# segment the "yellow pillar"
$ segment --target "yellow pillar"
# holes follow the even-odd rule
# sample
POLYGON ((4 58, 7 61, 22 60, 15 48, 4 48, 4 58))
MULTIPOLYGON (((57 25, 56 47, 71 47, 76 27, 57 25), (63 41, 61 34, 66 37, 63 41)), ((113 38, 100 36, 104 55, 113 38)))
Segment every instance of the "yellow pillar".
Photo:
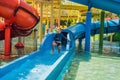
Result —
POLYGON ((36 8, 36 5, 34 0, 32 2, 33 7, 36 8))
POLYGON ((68 13, 67 21, 67 25, 66 25, 68 28, 68 22, 71 14, 71 10, 69 10, 68 13))
POLYGON ((53 0, 51 0, 51 11, 50 24, 50 30, 52 33, 53 27, 53 0))
POLYGON ((77 22, 80 22, 81 20, 81 13, 78 9, 78 17, 77 22))
POLYGON ((43 14, 43 3, 41 1, 40 6, 40 44, 42 41, 42 26, 43 14))
POLYGON ((110 37, 110 42, 112 42, 113 34, 111 32, 110 37))
POLYGON ((58 20, 58 27, 60 27, 60 23, 61 17, 61 0, 59 0, 59 9, 58 20))
MULTIPOLYGON (((49 5, 47 4, 48 5, 47 8, 47 28, 49 31, 49 5)), ((46 33, 48 33, 47 31, 46 33)))
POLYGON ((95 34, 92 39, 93 39, 92 43, 93 47, 93 52, 95 48, 94 44, 95 40, 95 34))

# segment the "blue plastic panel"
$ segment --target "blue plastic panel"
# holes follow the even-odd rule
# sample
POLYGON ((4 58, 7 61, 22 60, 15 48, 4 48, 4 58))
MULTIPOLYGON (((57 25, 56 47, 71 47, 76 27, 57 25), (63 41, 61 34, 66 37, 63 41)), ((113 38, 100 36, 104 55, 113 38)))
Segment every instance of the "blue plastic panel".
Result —
POLYGON ((98 8, 101 9, 112 12, 118 14, 120 14, 120 5, 119 7, 120 3, 119 0, 69 0, 80 4, 87 5, 88 7, 88 3, 90 3, 92 7, 98 8))

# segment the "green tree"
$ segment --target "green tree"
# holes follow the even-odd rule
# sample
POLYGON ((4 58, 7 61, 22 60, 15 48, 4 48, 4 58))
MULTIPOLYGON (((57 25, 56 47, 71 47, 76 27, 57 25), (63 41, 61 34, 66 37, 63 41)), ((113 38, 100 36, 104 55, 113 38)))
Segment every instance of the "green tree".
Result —
POLYGON ((120 41, 120 33, 115 33, 113 36, 113 41, 120 41))

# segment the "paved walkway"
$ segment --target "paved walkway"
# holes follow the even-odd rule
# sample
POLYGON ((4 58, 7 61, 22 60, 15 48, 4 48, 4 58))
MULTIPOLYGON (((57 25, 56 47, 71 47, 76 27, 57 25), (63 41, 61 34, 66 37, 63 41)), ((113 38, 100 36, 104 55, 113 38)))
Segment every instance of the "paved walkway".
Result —
POLYGON ((67 74, 65 76, 64 80, 120 80, 120 57, 116 57, 102 56, 92 56, 90 59, 90 56, 78 54, 76 54, 75 58, 74 58, 70 67, 67 74))

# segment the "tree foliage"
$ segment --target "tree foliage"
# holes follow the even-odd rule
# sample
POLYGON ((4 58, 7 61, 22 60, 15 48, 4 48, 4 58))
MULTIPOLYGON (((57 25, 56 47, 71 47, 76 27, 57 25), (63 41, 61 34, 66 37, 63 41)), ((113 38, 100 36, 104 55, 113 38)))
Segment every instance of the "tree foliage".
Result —
POLYGON ((113 36, 113 41, 120 41, 120 33, 115 33, 113 36))

